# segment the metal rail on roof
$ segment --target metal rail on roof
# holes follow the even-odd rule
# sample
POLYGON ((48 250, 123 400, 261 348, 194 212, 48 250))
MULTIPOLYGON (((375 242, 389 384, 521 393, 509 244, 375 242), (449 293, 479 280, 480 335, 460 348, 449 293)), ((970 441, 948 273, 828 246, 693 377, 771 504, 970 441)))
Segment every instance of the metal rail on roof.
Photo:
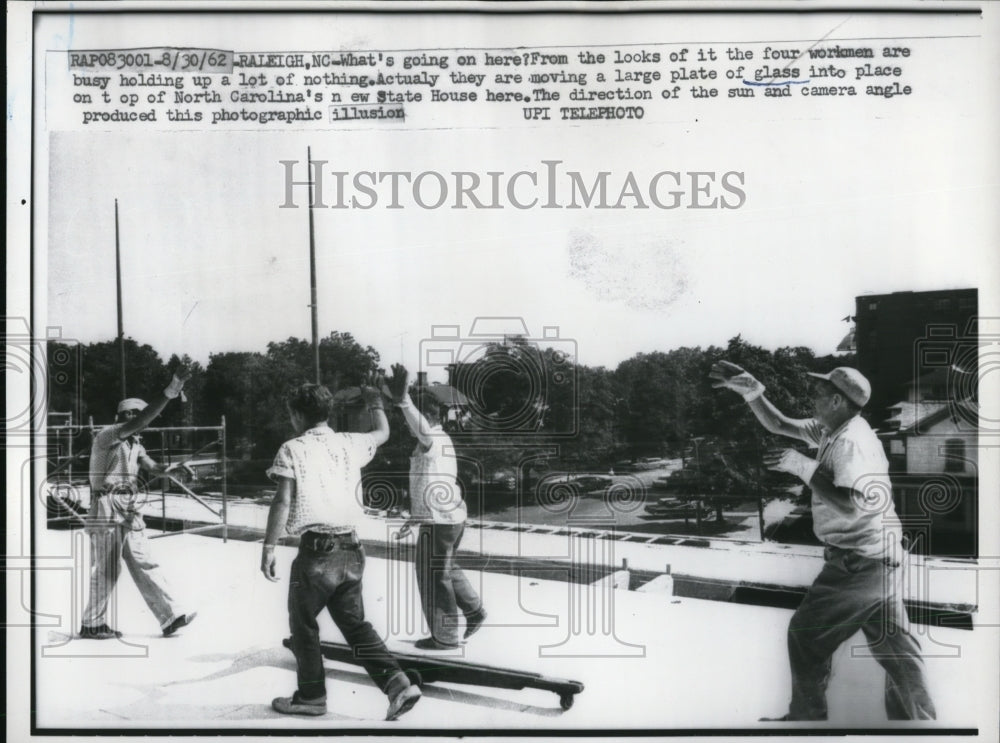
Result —
POLYGON ((686 535, 670 535, 627 532, 609 529, 598 529, 583 526, 577 527, 562 525, 530 525, 510 522, 476 521, 471 519, 466 523, 467 527, 495 531, 502 531, 563 536, 571 535, 580 538, 604 539, 625 542, 653 544, 680 544, 689 545, 693 543, 708 544, 712 541, 740 544, 759 544, 759 542, 715 536, 710 538, 686 535))

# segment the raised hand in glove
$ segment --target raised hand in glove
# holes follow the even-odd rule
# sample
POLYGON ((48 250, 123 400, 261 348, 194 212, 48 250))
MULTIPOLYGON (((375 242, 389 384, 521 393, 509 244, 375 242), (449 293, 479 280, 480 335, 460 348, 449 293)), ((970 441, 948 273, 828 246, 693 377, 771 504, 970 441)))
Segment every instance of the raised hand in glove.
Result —
POLYGON ((186 463, 180 463, 171 465, 164 470, 164 474, 178 477, 183 481, 189 481, 197 479, 197 476, 194 470, 186 463))
POLYGON ((394 535, 394 539, 398 541, 410 535, 413 527, 417 522, 413 519, 407 519, 396 534, 394 535))
POLYGON ((713 383, 713 388, 720 388, 729 389, 741 395, 745 401, 749 402, 761 396, 765 390, 765 386, 740 366, 724 360, 720 360, 713 365, 709 375, 713 383))
POLYGON ((368 408, 383 408, 382 388, 384 387, 384 380, 381 374, 374 372, 367 373, 362 381, 361 390, 362 397, 365 403, 368 408))
POLYGON ((785 449, 778 451, 768 452, 764 457, 764 464, 768 469, 788 473, 798 477, 807 484, 811 481, 819 465, 817 461, 812 459, 793 449, 785 449))
POLYGON ((392 375, 386 380, 388 393, 394 404, 401 404, 406 401, 409 387, 409 371, 401 364, 392 364, 392 375))
POLYGON ((163 391, 164 396, 171 400, 181 395, 185 383, 190 380, 192 373, 188 367, 182 365, 177 368, 173 375, 171 382, 163 391))

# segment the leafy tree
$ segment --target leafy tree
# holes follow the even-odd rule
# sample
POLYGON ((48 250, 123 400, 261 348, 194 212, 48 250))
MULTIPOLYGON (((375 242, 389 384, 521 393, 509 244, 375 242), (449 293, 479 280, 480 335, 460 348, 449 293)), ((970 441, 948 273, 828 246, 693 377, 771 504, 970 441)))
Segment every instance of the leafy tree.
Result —
POLYGON ((561 430, 576 430, 576 435, 571 440, 560 443, 561 458, 568 463, 580 468, 592 467, 598 463, 602 466, 614 459, 619 442, 619 408, 622 401, 613 372, 601 367, 576 366, 575 399, 563 401, 560 397, 553 401, 554 414, 564 416, 569 409, 573 415, 573 420, 560 425, 561 430))
POLYGON ((744 456, 745 448, 713 437, 696 437, 690 457, 686 458, 684 467, 672 473, 666 481, 665 488, 667 492, 690 497, 706 498, 709 503, 715 507, 717 521, 723 521, 723 509, 731 496, 751 496, 759 494, 760 472, 757 463, 744 456))
MULTIPOLYGON (((254 434, 255 456, 271 457, 280 445, 291 433, 285 402, 289 391, 302 383, 315 381, 314 360, 311 342, 291 336, 287 341, 269 343, 258 372, 258 397, 256 427, 254 434)), ((320 370, 321 382, 333 392, 345 387, 359 385, 366 374, 378 369, 379 355, 373 348, 360 346, 350 333, 333 332, 319 342, 320 370)))
POLYGON ((204 377, 199 408, 202 416, 201 423, 213 426, 224 414, 226 418, 227 438, 236 456, 250 457, 257 431, 258 408, 261 395, 259 382, 264 361, 262 354, 254 352, 224 352, 211 355, 204 377))
POLYGON ((685 455, 685 467, 668 481, 668 490, 681 494, 708 496, 721 520, 724 500, 711 495, 756 493, 770 482, 759 464, 763 452, 773 446, 790 444, 764 431, 740 396, 712 388, 708 375, 714 361, 725 359, 743 366, 766 386, 768 398, 792 417, 808 417, 812 414, 807 371, 826 370, 845 362, 833 356, 819 362, 808 348, 782 348, 772 351, 749 344, 737 335, 723 348, 684 348, 664 353, 640 354, 620 364, 615 374, 627 403, 621 427, 632 455, 671 453, 685 455))
MULTIPOLYGON (((560 452, 550 466, 578 470, 604 467, 624 451, 631 455, 686 456, 687 466, 670 481, 674 491, 702 495, 756 492, 761 483, 760 455, 779 440, 764 432, 739 396, 712 388, 707 374, 715 361, 724 358, 745 367, 766 385, 768 398, 789 415, 805 417, 812 413, 806 371, 826 371, 850 361, 841 356, 816 357, 808 348, 794 347, 768 350, 735 337, 724 347, 689 347, 638 354, 611 370, 584 366, 554 350, 515 336, 487 346, 479 359, 453 367, 452 383, 470 399, 471 424, 454 433, 462 478, 470 484, 484 478, 488 487, 506 491, 506 475, 544 469, 545 463, 524 464, 545 444, 560 452), (691 462, 692 438, 702 437, 699 461, 691 462)), ((205 369, 187 357, 172 356, 165 365, 152 347, 126 339, 127 395, 150 397, 164 387, 177 364, 188 363, 194 375, 186 387, 187 404, 169 406, 162 419, 163 425, 216 425, 225 414, 231 451, 237 456, 267 461, 291 432, 285 407, 286 393, 295 386, 314 379, 313 354, 309 341, 292 337, 268 344, 265 352, 228 352, 212 354, 205 369)), ((49 409, 78 412, 102 424, 111 421, 120 395, 118 348, 113 340, 78 347, 49 341, 49 409)), ((378 368, 379 354, 347 333, 333 332, 320 341, 320 378, 333 392, 359 384, 364 374, 378 368)), ((404 483, 413 442, 402 419, 390 410, 391 435, 368 470, 397 473, 404 483)))
MULTIPOLYGON (((280 444, 292 434, 285 404, 288 392, 300 384, 314 380, 314 360, 311 342, 291 336, 284 341, 268 343, 266 353, 248 352, 230 352, 211 355, 206 372, 203 391, 205 417, 214 423, 222 414, 227 416, 227 430, 241 456, 265 459, 272 457, 280 444)), ((321 381, 335 392, 340 386, 358 384, 366 373, 377 368, 379 357, 372 347, 362 347, 350 334, 334 332, 319 341, 321 381)))
POLYGON ((186 366, 192 376, 184 386, 184 396, 168 406, 154 425, 163 426, 177 426, 218 425, 220 419, 210 420, 204 414, 198 415, 204 409, 204 388, 206 381, 206 370, 197 362, 193 360, 186 354, 180 357, 173 353, 168 361, 166 366, 170 374, 180 366, 186 366))
MULTIPOLYGON (((108 424, 114 419, 121 396, 121 368, 118 341, 114 340, 85 344, 78 346, 51 341, 47 344, 47 358, 51 396, 47 404, 50 411, 73 411, 79 413, 81 423, 92 417, 97 424, 108 424)), ((169 381, 170 373, 155 350, 147 344, 140 344, 130 337, 124 340, 125 356, 126 396, 148 398, 163 389, 169 381)))
POLYGON ((661 456, 670 451, 676 451, 683 447, 697 425, 699 400, 702 383, 703 354, 699 348, 682 348, 667 352, 641 353, 621 363, 614 373, 625 402, 621 424, 622 432, 632 456, 653 455, 661 456))
POLYGON ((452 368, 450 382, 469 399, 469 415, 453 436, 459 458, 460 478, 477 493, 480 487, 490 500, 509 500, 518 492, 529 493, 529 475, 545 469, 548 464, 538 459, 539 447, 550 447, 567 464, 592 464, 595 458, 606 459, 614 444, 616 396, 609 371, 580 366, 561 350, 542 347, 521 337, 511 336, 501 342, 489 343, 476 361, 457 364, 452 368))

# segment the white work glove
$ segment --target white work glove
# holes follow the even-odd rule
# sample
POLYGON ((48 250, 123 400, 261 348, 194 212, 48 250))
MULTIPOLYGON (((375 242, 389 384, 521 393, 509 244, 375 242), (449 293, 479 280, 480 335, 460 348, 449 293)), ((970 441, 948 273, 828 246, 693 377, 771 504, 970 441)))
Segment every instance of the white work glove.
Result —
POLYGON ((799 477, 804 483, 808 484, 819 466, 818 462, 793 449, 786 449, 782 451, 767 453, 764 458, 764 464, 768 469, 788 473, 799 477))
POLYGON ((400 540, 410 535, 413 527, 417 522, 413 519, 407 519, 401 527, 399 531, 394 535, 394 540, 400 540))
POLYGON ((171 464, 164 472, 164 474, 175 476, 183 471, 182 477, 185 476, 191 480, 197 479, 195 471, 186 463, 171 464))
POLYGON ((380 373, 374 372, 369 372, 365 376, 360 387, 361 394, 366 406, 369 410, 376 409, 380 410, 384 409, 384 403, 381 390, 385 386, 383 377, 380 373))
POLYGON ((713 388, 722 388, 729 389, 741 395, 747 403, 763 395, 766 387, 758 380, 739 366, 727 361, 721 360, 713 364, 709 376, 713 383, 713 388))
POLYGON ((185 383, 190 379, 191 375, 190 371, 180 367, 173 375, 170 383, 163 391, 164 396, 170 399, 174 399, 181 395, 185 383))
POLYGON ((400 406, 405 406, 411 403, 408 391, 409 389, 409 374, 407 369, 401 364, 392 364, 392 374, 387 380, 382 392, 391 398, 395 405, 400 406))

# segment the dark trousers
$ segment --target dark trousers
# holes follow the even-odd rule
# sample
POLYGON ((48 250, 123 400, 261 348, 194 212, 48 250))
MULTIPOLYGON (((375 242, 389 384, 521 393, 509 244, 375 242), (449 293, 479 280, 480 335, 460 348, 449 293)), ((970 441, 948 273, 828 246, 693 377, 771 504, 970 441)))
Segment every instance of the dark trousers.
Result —
POLYGON ((831 657, 838 647, 861 629, 868 642, 872 655, 886 671, 885 706, 890 720, 935 719, 935 709, 928 690, 919 643, 910 633, 902 597, 903 570, 884 561, 867 558, 851 551, 828 547, 824 567, 791 620, 788 630, 788 650, 791 667, 793 688, 790 717, 802 720, 823 720, 827 718, 826 690, 831 668, 831 657))
POLYGON ((360 544, 352 544, 345 547, 337 547, 328 552, 318 552, 301 547, 291 567, 288 605, 291 634, 291 648, 296 658, 299 696, 307 700, 325 696, 325 676, 317 620, 318 613, 325 607, 372 679, 384 693, 392 697, 409 684, 396 659, 390 654, 370 623, 365 619, 362 595, 362 578, 365 561, 364 551, 360 544))
POLYGON ((464 530, 464 524, 422 524, 418 532, 415 562, 417 582, 423 612, 434 638, 443 644, 457 644, 459 628, 458 621, 459 611, 467 617, 477 615, 482 609, 481 599, 455 560, 455 555, 464 530))

